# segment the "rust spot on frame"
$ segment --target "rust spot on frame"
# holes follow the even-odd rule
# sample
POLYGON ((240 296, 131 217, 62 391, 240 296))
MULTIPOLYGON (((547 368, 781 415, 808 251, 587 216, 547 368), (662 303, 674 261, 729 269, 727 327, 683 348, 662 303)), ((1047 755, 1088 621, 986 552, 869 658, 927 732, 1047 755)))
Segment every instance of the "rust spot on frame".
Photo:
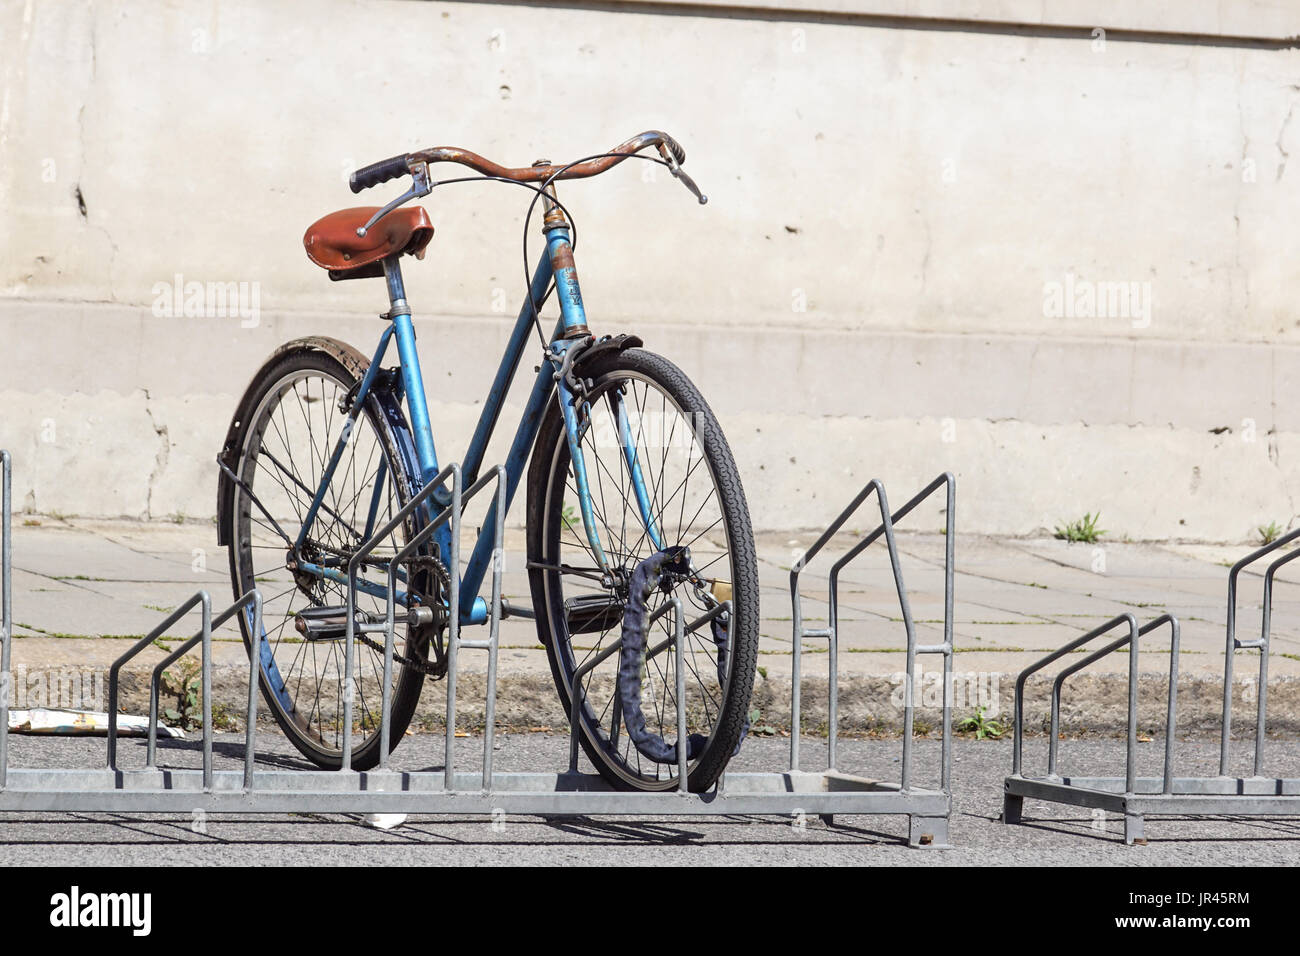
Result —
POLYGON ((565 270, 574 270, 575 267, 571 244, 562 241, 557 247, 551 258, 553 272, 558 275, 565 270))

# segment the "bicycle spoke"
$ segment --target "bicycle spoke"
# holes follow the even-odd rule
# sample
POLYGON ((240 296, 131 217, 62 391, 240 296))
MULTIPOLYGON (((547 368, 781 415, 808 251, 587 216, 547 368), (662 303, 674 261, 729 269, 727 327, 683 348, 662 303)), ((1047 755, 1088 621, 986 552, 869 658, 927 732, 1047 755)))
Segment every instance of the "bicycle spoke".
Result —
MULTIPOLYGON (((385 524, 401 505, 400 461, 391 458, 368 411, 359 410, 328 484, 320 486, 348 418, 338 403, 351 386, 317 370, 305 368, 268 389, 252 419, 241 467, 244 479, 268 513, 266 517, 239 496, 240 585, 263 588, 264 636, 275 666, 265 671, 275 693, 284 695, 276 705, 297 734, 325 752, 339 752, 344 724, 345 693, 351 685, 357 750, 379 733, 379 703, 383 694, 383 653, 358 638, 353 647, 353 667, 348 673, 342 640, 300 640, 291 626, 299 607, 344 606, 347 585, 327 577, 286 571, 287 545, 279 538, 276 519, 294 536, 301 535, 307 513, 320 495, 311 530, 304 537, 302 560, 346 570, 349 555, 364 538, 357 520, 366 521, 377 493, 376 521, 385 524), (380 463, 392 478, 377 486, 380 463)), ((408 529, 395 529, 373 552, 377 562, 401 549, 408 529)), ((357 591, 357 610, 383 615, 385 601, 374 594, 357 591)), ((363 568, 362 579, 386 588, 387 574, 372 574, 363 568)))
MULTIPOLYGON (((661 546, 691 548, 691 580, 673 586, 685 614, 715 606, 704 573, 732 578, 724 508, 695 423, 660 386, 648 379, 634 375, 604 379, 589 396, 592 421, 582 441, 590 488, 590 516, 610 564, 624 585, 635 568, 661 546), (659 546, 650 538, 649 527, 657 527, 659 546), (638 483, 644 488, 645 508, 636 494, 638 483)), ((678 716, 685 716, 688 736, 698 733, 709 740, 724 711, 725 676, 718 673, 719 648, 708 631, 686 635, 680 653, 672 646, 675 624, 671 613, 657 619, 647 634, 647 655, 641 666, 642 711, 647 729, 671 746, 678 739, 678 716), (683 680, 686 696, 680 699, 676 681, 683 680)), ((622 707, 617 688, 618 653, 587 673, 582 683, 586 697, 582 709, 589 739, 604 742, 606 757, 632 778, 660 785, 673 783, 677 765, 648 760, 621 725, 622 707)), ((554 557, 542 569, 565 596, 610 594, 598 582, 575 571, 596 564, 582 526, 557 522, 554 557)), ((595 633, 562 636, 570 672, 586 666, 616 639, 621 628, 617 621, 595 633)), ((556 452, 560 501, 580 502, 566 448, 556 452)), ((645 610, 648 617, 670 595, 657 590, 645 610)))

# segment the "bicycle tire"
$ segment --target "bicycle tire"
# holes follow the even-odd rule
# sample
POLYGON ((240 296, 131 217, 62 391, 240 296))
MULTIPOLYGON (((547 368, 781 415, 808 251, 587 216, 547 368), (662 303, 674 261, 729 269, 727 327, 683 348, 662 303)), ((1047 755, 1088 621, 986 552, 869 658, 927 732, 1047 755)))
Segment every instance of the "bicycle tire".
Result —
MULTIPOLYGON (((231 469, 256 491, 256 458, 249 458, 250 440, 259 426, 259 415, 265 416, 269 393, 296 377, 314 373, 333 380, 344 393, 356 386, 370 362, 355 349, 330 339, 309 339, 291 343, 279 350, 254 377, 238 407, 230 434, 236 453, 231 469)), ((341 768, 342 748, 326 746, 324 731, 312 731, 310 712, 304 721, 295 696, 292 708, 287 697, 291 677, 282 674, 273 649, 259 661, 259 681, 264 698, 282 731, 303 755, 323 769, 341 768)), ((388 509, 392 514, 413 495, 411 442, 400 407, 391 396, 371 393, 360 417, 375 437, 391 475, 398 477, 391 485, 396 499, 388 509)), ((223 493, 229 496, 219 512, 227 522, 222 539, 227 541, 232 588, 236 597, 255 586, 266 588, 266 582, 258 580, 249 529, 256 510, 246 495, 229 480, 223 482, 223 493)), ((390 752, 400 742, 413 716, 423 687, 424 673, 399 663, 395 668, 391 708, 390 752)), ((367 770, 380 761, 380 734, 374 719, 359 737, 354 731, 353 770, 367 770)), ((363 655, 382 657, 359 641, 354 646, 354 688, 361 687, 360 706, 354 708, 354 722, 360 711, 374 713, 364 692, 363 655)), ((417 635, 407 628, 404 649, 400 630, 397 651, 408 655, 426 645, 427 635, 417 635)), ((251 623, 247 615, 240 614, 241 632, 251 658, 251 623)), ((275 610, 267 600, 264 634, 286 623, 271 620, 275 610)), ((401 532, 407 540, 415 531, 411 523, 401 532)), ((350 443, 354 449, 360 443, 355 426, 350 443)), ((292 536, 301 525, 286 529, 292 536)), ((328 519, 322 512, 316 522, 328 519)), ((338 603, 343 604, 340 588, 338 603)))
MULTIPOLYGON (((697 388, 678 367, 658 355, 636 348, 595 358, 582 369, 581 376, 591 380, 593 407, 614 387, 641 382, 662 394, 678 415, 693 423, 693 438, 707 463, 723 521, 733 606, 725 686, 704 747, 688 770, 688 789, 698 793, 712 788, 742 740, 757 666, 759 606, 757 561, 748 511, 740 478, 731 452, 713 414, 697 388)), ((565 607, 564 573, 532 565, 560 565, 562 530, 570 461, 566 435, 555 402, 547 409, 532 456, 528 481, 527 542, 531 586, 539 638, 547 651, 555 686, 566 715, 570 713, 572 675, 580 665, 565 607)), ((591 680, 584 685, 580 740, 584 750, 601 775, 622 789, 658 791, 677 787, 676 767, 655 766, 652 777, 639 755, 619 741, 612 692, 601 716, 596 714, 591 680), (606 716, 616 726, 611 734, 602 727, 606 716)), ((618 555, 625 572, 654 551, 649 542, 628 548, 618 555)), ((675 724, 666 706, 675 692, 665 672, 664 712, 658 714, 660 726, 675 736, 675 724)), ((708 667, 693 667, 698 697, 707 695, 708 667)), ((613 627, 605 631, 585 659, 590 659, 613 635, 613 627)), ((591 449, 583 447, 588 471, 592 472, 591 449)), ((687 713, 697 708, 688 689, 687 713)), ((695 526, 683 530, 679 518, 677 532, 679 538, 695 526)), ((658 505, 668 491, 660 487, 658 505)), ((684 543, 664 540, 665 545, 684 543)))

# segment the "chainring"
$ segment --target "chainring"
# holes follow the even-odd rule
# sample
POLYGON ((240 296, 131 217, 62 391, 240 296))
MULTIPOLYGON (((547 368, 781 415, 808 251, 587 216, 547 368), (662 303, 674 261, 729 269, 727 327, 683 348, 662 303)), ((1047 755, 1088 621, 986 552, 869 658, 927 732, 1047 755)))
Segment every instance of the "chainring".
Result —
MULTIPOLYGON (((447 669, 447 660, 444 639, 448 617, 447 607, 450 590, 450 577, 447 568, 436 555, 414 557, 406 563, 410 571, 409 580, 414 581, 417 570, 426 571, 430 578, 422 582, 430 586, 420 588, 417 594, 430 599, 422 603, 434 610, 434 621, 418 628, 413 642, 417 649, 426 646, 433 649, 434 658, 431 662, 427 656, 406 656, 394 650, 393 657, 395 661, 436 680, 445 676, 447 669), (426 634, 428 639, 426 644, 422 639, 426 634)), ((364 634, 357 634, 359 641, 383 654, 385 647, 364 634)))

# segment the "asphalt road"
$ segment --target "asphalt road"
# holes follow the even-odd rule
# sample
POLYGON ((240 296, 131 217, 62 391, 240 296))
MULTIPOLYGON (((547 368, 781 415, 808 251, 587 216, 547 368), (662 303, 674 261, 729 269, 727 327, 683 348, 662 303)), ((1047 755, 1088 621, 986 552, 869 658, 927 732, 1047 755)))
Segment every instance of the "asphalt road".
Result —
MULTIPOLYGON (((1300 819, 1293 817, 1242 819, 1218 817, 1149 818, 1146 824, 1148 846, 1124 847, 1120 819, 1096 820, 1089 811, 1027 801, 1023 826, 1000 824, 1002 779, 1010 767, 1010 742, 958 739, 954 753, 954 808, 950 849, 910 849, 905 846, 906 819, 899 817, 839 817, 831 827, 813 817, 801 828, 779 817, 552 818, 509 817, 496 827, 484 817, 415 817, 392 831, 375 830, 355 815, 209 816, 205 833, 193 833, 189 816, 65 813, 0 815, 0 866, 25 865, 461 865, 634 864, 667 865, 1076 865, 1172 866, 1205 865, 1293 865, 1300 861, 1300 819)), ((12 766, 92 766, 102 760, 103 739, 10 738, 12 766)), ((567 748, 564 736, 538 733, 501 735, 496 760, 500 770, 554 771, 564 763, 567 748)), ((896 740, 842 740, 840 768, 881 779, 896 778, 901 742, 896 740)), ((1109 738, 1062 741, 1062 771, 1122 773, 1123 743, 1109 738)), ((409 736, 394 758, 396 769, 435 769, 442 765, 440 736, 409 736)), ((779 769, 788 755, 788 739, 748 739, 733 769, 779 769)), ((1201 741, 1179 741, 1178 773, 1211 773, 1217 765, 1217 744, 1201 741)), ((1300 776, 1300 742, 1269 741, 1266 768, 1271 776, 1300 776)), ((295 753, 269 729, 258 739, 265 766, 300 765, 295 753)), ((196 742, 165 742, 164 766, 197 766, 196 742)), ((242 736, 226 734, 217 738, 218 767, 240 767, 242 736)), ((937 772, 938 748, 934 741, 917 742, 918 783, 937 772)), ((1140 770, 1154 773, 1163 750, 1159 740, 1141 745, 1140 770)), ((803 745, 803 769, 817 768, 824 742, 810 738, 803 745)), ((1040 738, 1026 742, 1027 768, 1040 767, 1047 742, 1040 738)), ((125 741, 122 766, 143 764, 143 742, 125 741)), ((482 739, 461 739, 466 769, 477 765, 482 739)), ((1236 744, 1243 770, 1250 743, 1236 744)))

